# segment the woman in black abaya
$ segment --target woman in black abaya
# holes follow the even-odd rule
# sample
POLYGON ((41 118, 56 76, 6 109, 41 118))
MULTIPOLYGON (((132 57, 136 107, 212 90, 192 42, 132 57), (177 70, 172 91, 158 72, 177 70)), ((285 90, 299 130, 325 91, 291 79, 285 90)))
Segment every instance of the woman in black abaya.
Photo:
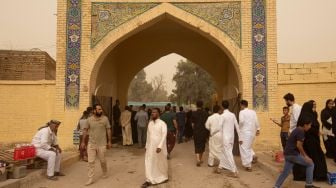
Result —
MULTIPOLYGON (((316 102, 311 100, 307 102, 303 105, 298 121, 299 125, 301 123, 303 118, 306 117, 312 118, 312 122, 311 129, 305 133, 305 139, 303 145, 305 151, 308 156, 313 160, 314 164, 314 179, 317 181, 325 181, 327 177, 327 167, 325 158, 324 154, 320 145, 320 126, 317 118, 316 106, 316 102)), ((293 170, 294 180, 305 181, 305 167, 298 165, 294 165, 293 170)))
POLYGON ((332 99, 328 99, 326 102, 326 106, 325 107, 321 112, 322 132, 323 139, 326 150, 326 157, 335 159, 334 158, 336 157, 336 138, 333 134, 332 129, 332 113, 334 102, 332 99))

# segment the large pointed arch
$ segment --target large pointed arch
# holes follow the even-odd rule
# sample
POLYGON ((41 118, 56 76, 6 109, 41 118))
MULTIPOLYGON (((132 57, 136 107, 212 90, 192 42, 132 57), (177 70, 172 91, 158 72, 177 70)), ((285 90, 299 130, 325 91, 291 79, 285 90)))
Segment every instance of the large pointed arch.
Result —
POLYGON ((227 35, 222 31, 214 26, 203 20, 191 14, 168 3, 163 3, 150 10, 121 25, 117 28, 109 32, 96 46, 92 48, 91 61, 94 62, 90 77, 90 89, 92 92, 95 88, 95 79, 102 64, 106 57, 118 44, 135 34, 150 27, 161 20, 169 17, 169 19, 173 20, 177 23, 203 36, 220 48, 229 58, 238 76, 239 82, 239 90, 242 90, 243 86, 241 73, 239 67, 241 60, 240 54, 241 50, 237 44, 227 35))

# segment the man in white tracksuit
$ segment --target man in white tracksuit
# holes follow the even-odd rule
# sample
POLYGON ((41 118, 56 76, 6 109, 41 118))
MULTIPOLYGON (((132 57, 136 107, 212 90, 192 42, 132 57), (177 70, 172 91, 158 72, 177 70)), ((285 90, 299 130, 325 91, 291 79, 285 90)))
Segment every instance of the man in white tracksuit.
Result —
POLYGON ((36 149, 36 156, 41 158, 47 161, 48 163, 47 172, 47 176, 49 180, 57 180, 57 176, 64 176, 64 174, 60 172, 61 153, 62 151, 57 142, 57 137, 55 133, 57 130, 61 122, 60 122, 56 120, 51 120, 44 126, 38 129, 38 131, 35 135, 32 140, 32 143, 36 149))

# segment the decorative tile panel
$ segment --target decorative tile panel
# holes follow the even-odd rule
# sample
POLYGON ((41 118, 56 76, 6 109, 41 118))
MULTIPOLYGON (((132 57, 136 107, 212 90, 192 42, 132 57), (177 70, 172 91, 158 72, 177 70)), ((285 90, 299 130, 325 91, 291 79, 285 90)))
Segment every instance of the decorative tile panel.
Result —
POLYGON ((213 25, 221 30, 225 33, 240 47, 241 47, 241 2, 230 2, 208 3, 202 3, 198 2, 196 3, 173 3, 175 6, 196 16, 213 25))
POLYGON ((268 91, 267 66, 267 42, 266 38, 267 34, 266 21, 266 0, 252 0, 252 48, 253 84, 253 102, 254 108, 264 110, 268 109, 268 94, 267 89, 268 91))
POLYGON ((153 8, 160 3, 132 3, 110 2, 93 2, 92 5, 91 30, 92 28, 91 39, 91 46, 93 47, 98 44, 101 39, 105 37, 108 33, 124 23, 132 19, 153 8))
POLYGON ((66 46, 66 58, 65 81, 65 102, 67 107, 74 108, 78 108, 79 104, 80 78, 80 62, 81 40, 81 0, 67 0, 67 29, 66 35, 67 39, 66 46))

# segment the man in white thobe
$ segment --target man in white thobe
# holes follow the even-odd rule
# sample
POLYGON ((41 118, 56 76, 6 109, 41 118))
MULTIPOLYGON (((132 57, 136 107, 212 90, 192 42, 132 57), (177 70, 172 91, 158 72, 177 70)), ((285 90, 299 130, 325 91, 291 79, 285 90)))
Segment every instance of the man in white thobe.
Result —
POLYGON ((297 126, 297 122, 301 112, 301 109, 302 107, 296 103, 295 104, 295 99, 293 94, 289 93, 288 93, 283 97, 285 101, 287 106, 290 107, 290 126, 289 133, 291 133, 297 126))
POLYGON ((208 165, 209 167, 213 167, 216 159, 218 162, 222 157, 223 150, 222 143, 223 145, 222 136, 222 123, 221 114, 220 116, 221 110, 219 106, 213 108, 213 114, 209 117, 208 118, 205 124, 206 129, 208 129, 210 133, 209 144, 209 150, 208 165))
POLYGON ((220 169, 225 169, 230 170, 232 174, 229 175, 232 177, 238 177, 238 171, 234 160, 233 153, 233 149, 235 133, 235 129, 236 129, 239 139, 239 144, 242 144, 239 126, 236 117, 233 113, 229 111, 229 102, 225 100, 222 102, 222 106, 224 110, 224 111, 221 115, 222 121, 222 125, 223 145, 223 155, 220 161, 220 163, 217 172, 220 172, 220 169))
POLYGON ((165 122, 159 119, 159 108, 154 108, 151 113, 152 118, 148 125, 147 134, 146 148, 145 161, 145 166, 146 182, 140 187, 144 188, 150 186, 154 184, 158 184, 166 182, 168 179, 168 172, 167 151, 166 142, 167 130, 167 126, 165 122))
POLYGON ((126 106, 125 109, 126 110, 122 112, 121 115, 120 121, 122 129, 123 145, 129 146, 133 144, 132 136, 131 121, 131 113, 128 106, 126 106))
POLYGON ((50 120, 45 126, 41 127, 35 135, 32 140, 32 143, 36 149, 36 156, 41 158, 47 161, 48 162, 47 171, 47 178, 50 180, 57 180, 57 176, 64 176, 64 174, 60 172, 61 154, 62 151, 57 142, 57 137, 55 133, 57 130, 61 122, 60 122, 56 120, 50 120))
POLYGON ((254 140, 256 135, 258 136, 260 133, 260 127, 257 116, 255 111, 253 110, 248 109, 248 103, 245 99, 240 102, 241 108, 241 110, 239 114, 239 121, 240 137, 240 141, 241 139, 242 143, 240 146, 240 152, 242 163, 242 164, 248 172, 252 171, 252 162, 255 154, 252 148, 254 140))

